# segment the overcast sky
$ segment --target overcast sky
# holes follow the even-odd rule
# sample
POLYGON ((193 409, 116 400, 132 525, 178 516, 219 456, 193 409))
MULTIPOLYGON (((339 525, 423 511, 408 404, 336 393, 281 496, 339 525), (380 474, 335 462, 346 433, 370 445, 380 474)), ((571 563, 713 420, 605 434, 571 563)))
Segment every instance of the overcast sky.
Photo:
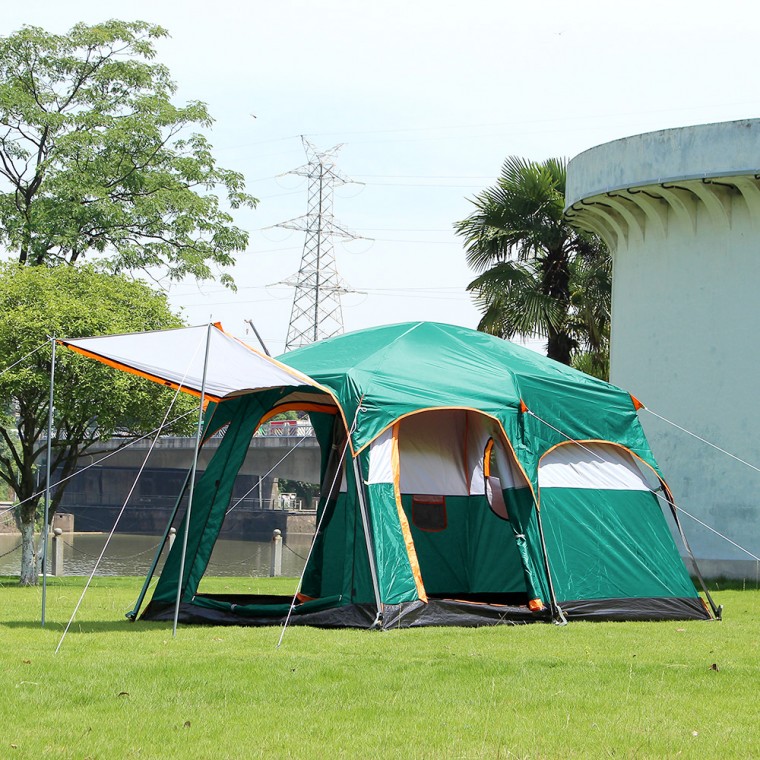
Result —
POLYGON ((26 23, 62 33, 79 21, 94 23, 109 18, 140 19, 164 25, 172 36, 158 43, 159 60, 169 66, 178 85, 177 100, 205 100, 216 122, 209 135, 220 165, 243 172, 250 192, 261 200, 257 210, 238 214, 235 221, 250 232, 250 245, 232 272, 240 290, 235 295, 214 284, 172 286, 171 299, 193 325, 219 319, 235 335, 246 336, 246 319, 252 319, 274 354, 284 348, 293 291, 283 283, 298 271, 304 234, 272 226, 306 213, 306 180, 282 175, 306 162, 299 135, 305 135, 321 150, 342 142, 338 167, 357 182, 335 190, 335 220, 367 239, 335 243, 339 274, 355 292, 342 297, 346 331, 378 324, 421 319, 475 326, 479 317, 464 289, 472 276, 451 225, 471 212, 468 198, 493 182, 508 154, 535 159, 574 155, 608 140, 664 128, 759 116, 757 50, 760 15, 757 4, 739 1, 667 0, 615 3, 608 0, 513 2, 505 0, 432 1, 276 0, 240 2, 68 0, 28 0, 4 4, 0 32, 7 35, 26 23))

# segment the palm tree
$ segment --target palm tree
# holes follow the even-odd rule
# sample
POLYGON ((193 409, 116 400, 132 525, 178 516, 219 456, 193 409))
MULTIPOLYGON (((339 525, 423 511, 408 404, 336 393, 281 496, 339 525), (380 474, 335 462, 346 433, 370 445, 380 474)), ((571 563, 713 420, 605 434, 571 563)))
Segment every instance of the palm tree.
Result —
POLYGON ((569 365, 576 356, 597 375, 604 375, 607 362, 609 327, 610 255, 600 239, 570 228, 563 214, 567 163, 562 158, 535 162, 512 156, 506 160, 496 185, 481 192, 474 198, 475 212, 455 225, 456 232, 465 239, 468 264, 481 274, 467 286, 482 311, 479 330, 507 338, 517 335, 546 337, 548 357, 569 365))

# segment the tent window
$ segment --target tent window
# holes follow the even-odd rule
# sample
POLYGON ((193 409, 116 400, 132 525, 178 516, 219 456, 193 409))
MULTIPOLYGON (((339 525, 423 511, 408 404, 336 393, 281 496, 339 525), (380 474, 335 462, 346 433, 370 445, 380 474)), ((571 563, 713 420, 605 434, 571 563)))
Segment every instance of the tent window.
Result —
POLYGON ((415 526, 421 530, 429 532, 439 532, 445 530, 447 526, 447 519, 445 497, 437 495, 414 495, 412 498, 412 521, 415 526))

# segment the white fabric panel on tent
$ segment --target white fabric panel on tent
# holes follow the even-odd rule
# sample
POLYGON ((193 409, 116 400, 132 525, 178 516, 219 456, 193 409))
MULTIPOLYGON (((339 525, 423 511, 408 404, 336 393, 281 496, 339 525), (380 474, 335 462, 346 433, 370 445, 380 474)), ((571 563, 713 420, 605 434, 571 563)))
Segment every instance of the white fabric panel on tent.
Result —
POLYGON ((391 427, 374 440, 370 445, 369 468, 367 483, 369 485, 383 483, 394 483, 392 461, 393 439, 393 432, 391 427))
MULTIPOLYGON (((499 477, 502 489, 528 487, 528 483, 508 450, 500 442, 501 436, 496 423, 483 415, 463 410, 435 410, 406 417, 400 424, 399 443, 400 488, 402 493, 441 495, 482 495, 486 493, 483 468, 483 455, 488 442, 492 437, 497 441, 494 452, 496 470, 493 474, 499 477)), ((393 445, 393 429, 388 429, 370 444, 368 484, 392 483, 394 478, 392 457, 393 445)))
POLYGON ((400 422, 399 445, 400 489, 402 493, 438 495, 469 495, 464 458, 464 445, 466 438, 466 412, 442 410, 418 413, 404 419, 400 422))
POLYGON ((490 507, 495 514, 503 519, 508 520, 509 518, 508 510, 504 499, 503 490, 499 478, 490 476, 486 480, 486 494, 490 507))
POLYGON ((209 338, 209 347, 205 391, 210 399, 220 399, 231 394, 282 386, 306 385, 320 387, 306 376, 252 349, 214 326, 203 326, 140 333, 104 336, 59 341, 63 344, 125 369, 199 393, 202 385, 207 334, 209 338))
POLYGON ((485 489, 483 457, 487 443, 492 436, 493 421, 479 414, 469 412, 466 417, 467 423, 466 429, 467 433, 465 450, 467 462, 466 466, 469 483, 469 494, 484 495, 485 489))
POLYGON ((649 491, 649 487, 644 476, 631 455, 622 448, 606 444, 594 443, 567 443, 559 446, 547 454, 542 460, 539 466, 538 480, 540 488, 563 488, 649 491))

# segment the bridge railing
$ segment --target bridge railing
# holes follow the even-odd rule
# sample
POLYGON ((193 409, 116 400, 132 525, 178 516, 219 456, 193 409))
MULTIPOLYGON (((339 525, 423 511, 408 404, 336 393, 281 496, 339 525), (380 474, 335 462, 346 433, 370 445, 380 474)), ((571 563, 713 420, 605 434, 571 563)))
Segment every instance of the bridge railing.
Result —
MULTIPOLYGON (((281 424, 281 420, 262 424, 253 438, 278 439, 289 439, 295 442, 302 439, 312 439, 305 444, 316 445, 315 436, 313 428, 308 422, 292 421, 295 424, 281 424)), ((125 438, 113 438, 98 442, 97 446, 93 447, 93 451, 102 450, 111 450, 124 447, 126 442, 130 448, 140 449, 149 448, 153 445, 153 441, 147 438, 131 444, 125 438)), ((189 437, 166 436, 159 438, 155 445, 159 449, 192 449, 195 445, 195 438, 189 437)), ((206 446, 215 447, 224 436, 226 428, 223 428, 208 439, 206 446)))
POLYGON ((256 433, 256 436, 264 437, 293 438, 314 437, 314 431, 312 426, 307 422, 299 420, 274 420, 260 426, 256 433))

